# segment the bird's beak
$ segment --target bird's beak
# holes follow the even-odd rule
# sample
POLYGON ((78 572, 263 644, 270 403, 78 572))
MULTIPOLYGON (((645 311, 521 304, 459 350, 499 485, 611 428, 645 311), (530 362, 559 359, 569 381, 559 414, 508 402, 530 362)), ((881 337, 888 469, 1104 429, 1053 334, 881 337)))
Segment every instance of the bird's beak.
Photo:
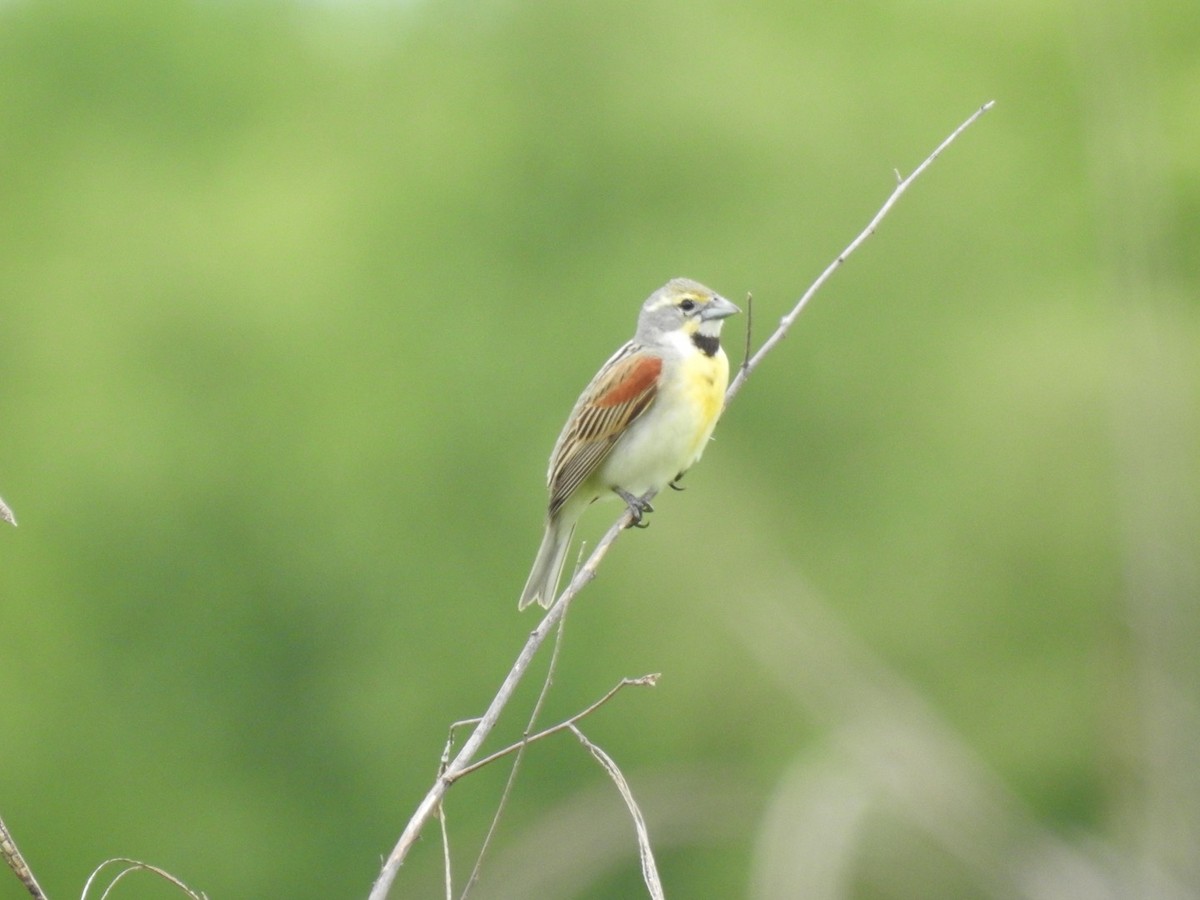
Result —
POLYGON ((703 309, 700 316, 701 320, 705 321, 722 319, 736 314, 742 311, 737 306, 728 300, 718 295, 714 295, 712 300, 703 309))

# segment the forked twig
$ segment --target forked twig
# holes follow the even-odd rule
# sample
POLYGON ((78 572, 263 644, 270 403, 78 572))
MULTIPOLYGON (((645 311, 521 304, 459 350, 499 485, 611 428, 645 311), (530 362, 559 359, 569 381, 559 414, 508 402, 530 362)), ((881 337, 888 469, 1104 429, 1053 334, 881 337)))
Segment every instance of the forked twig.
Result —
POLYGON ((568 729, 574 729, 575 725, 608 702, 623 688, 633 686, 655 686, 661 677, 661 673, 653 673, 634 678, 624 678, 599 699, 578 713, 563 721, 493 753, 486 757, 466 767, 453 778, 451 783, 506 756, 523 749, 527 746, 568 729))
POLYGON ((514 746, 517 753, 507 778, 495 811, 479 849, 469 877, 460 896, 460 900, 465 900, 480 875, 484 858, 495 833, 516 781, 526 746, 529 742, 529 736, 547 699, 563 643, 566 618, 560 620, 545 677, 542 685, 527 722, 522 741, 514 746))
MULTIPOLYGON (((529 637, 489 707, 462 748, 440 775, 416 809, 382 868, 369 895, 369 900, 385 900, 399 870, 424 826, 437 807, 449 786, 467 769, 493 728, 543 642, 565 613, 574 597, 595 577, 595 572, 620 534, 631 522, 631 514, 627 509, 601 538, 590 556, 529 637)), ((960 125, 908 176, 901 180, 866 227, 817 278, 754 356, 742 366, 726 392, 726 406, 739 393, 750 375, 782 339, 812 297, 855 250, 873 234, 882 220, 917 178, 926 171, 950 144, 995 104, 989 100, 960 125)))
POLYGON ((483 742, 487 738, 529 667, 538 650, 569 608, 571 601, 595 576, 596 570, 611 546, 633 519, 628 508, 602 537, 589 558, 579 570, 527 639, 510 671, 473 732, 458 753, 436 780, 413 814, 380 872, 369 895, 369 900, 382 900, 386 898, 401 865, 449 786, 461 770, 471 763, 483 742))

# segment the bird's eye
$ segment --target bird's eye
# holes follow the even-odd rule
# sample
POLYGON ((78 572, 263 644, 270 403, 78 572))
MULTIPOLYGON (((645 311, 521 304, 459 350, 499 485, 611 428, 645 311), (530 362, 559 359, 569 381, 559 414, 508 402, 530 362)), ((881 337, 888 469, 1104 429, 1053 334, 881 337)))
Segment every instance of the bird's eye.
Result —
POLYGON ((695 309, 697 305, 695 301, 689 298, 682 300, 679 304, 679 308, 686 313, 690 313, 695 309))

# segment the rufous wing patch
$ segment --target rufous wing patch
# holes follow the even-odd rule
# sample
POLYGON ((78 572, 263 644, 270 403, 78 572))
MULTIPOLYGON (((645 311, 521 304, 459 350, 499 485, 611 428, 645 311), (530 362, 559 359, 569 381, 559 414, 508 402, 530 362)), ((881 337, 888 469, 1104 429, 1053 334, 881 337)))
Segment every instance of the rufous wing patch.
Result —
POLYGON ((629 402, 653 387, 661 372, 663 363, 661 357, 646 355, 631 358, 616 375, 613 384, 593 401, 594 406, 604 408, 616 406, 629 402))

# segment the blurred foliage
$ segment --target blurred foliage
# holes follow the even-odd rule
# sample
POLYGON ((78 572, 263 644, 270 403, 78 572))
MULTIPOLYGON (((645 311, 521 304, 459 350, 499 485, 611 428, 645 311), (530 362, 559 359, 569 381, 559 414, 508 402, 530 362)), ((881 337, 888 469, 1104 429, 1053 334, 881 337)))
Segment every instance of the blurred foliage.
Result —
MULTIPOLYGON (((827 702, 869 664, 880 689, 912 692, 1037 834, 1096 848, 1127 897, 1200 893, 1196 554, 1200 473, 1200 154, 1200 22, 1189 4, 869 3, 852 5, 656 0, 640 4, 207 2, 199 0, 12 0, 0 8, 0 490, 22 524, 0 533, 2 813, 49 893, 70 897, 102 859, 123 854, 159 864, 212 897, 361 897, 433 775, 449 723, 482 712, 532 623, 514 607, 541 530, 544 461, 577 390, 631 330, 639 301, 672 275, 696 277, 737 301, 753 291, 757 340, 877 209, 894 182, 985 99, 999 105, 950 150, 820 296, 730 410, 686 493, 663 498, 651 530, 625 536, 572 614, 545 722, 581 709, 624 675, 665 672, 656 691, 626 692, 585 725, 640 788, 672 896, 784 896, 765 849, 787 773, 831 764, 834 810, 866 809, 834 886, 794 881, 806 897, 1054 896, 1030 871, 1017 850, 990 868, 888 795, 838 735, 864 708, 827 702), (745 623, 764 597, 851 647, 822 670, 797 655, 811 701, 767 670, 745 623)), ((569 874, 540 896, 631 897, 640 891, 632 828, 601 773, 567 736, 530 750, 477 895, 534 896, 527 882, 555 859, 569 874)), ((504 780, 498 768, 456 786, 447 805, 461 882, 504 780)), ((401 876, 397 896, 437 896, 439 857, 432 828, 401 876)), ((119 897, 170 896, 165 886, 133 879, 119 897)), ((745 316, 727 329, 732 359, 740 360, 745 316)), ((833 813, 783 848, 833 829, 833 813)), ((519 735, 524 715, 514 712, 499 739, 519 735)))

